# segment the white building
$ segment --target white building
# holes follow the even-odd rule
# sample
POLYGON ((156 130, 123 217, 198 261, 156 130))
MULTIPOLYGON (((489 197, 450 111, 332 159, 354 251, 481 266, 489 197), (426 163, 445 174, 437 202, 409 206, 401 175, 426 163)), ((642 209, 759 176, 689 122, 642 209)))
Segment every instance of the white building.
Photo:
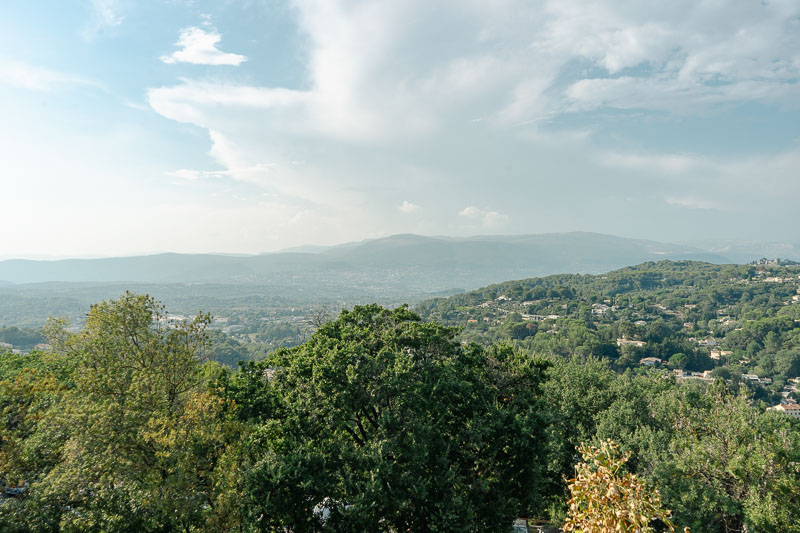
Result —
POLYGON ((800 405, 793 403, 786 404, 782 404, 778 405, 768 408, 770 410, 781 412, 790 416, 800 419, 800 405))
POLYGON ((652 357, 647 357, 640 360, 640 364, 642 365, 649 366, 653 367, 661 365, 663 362, 660 358, 652 357))

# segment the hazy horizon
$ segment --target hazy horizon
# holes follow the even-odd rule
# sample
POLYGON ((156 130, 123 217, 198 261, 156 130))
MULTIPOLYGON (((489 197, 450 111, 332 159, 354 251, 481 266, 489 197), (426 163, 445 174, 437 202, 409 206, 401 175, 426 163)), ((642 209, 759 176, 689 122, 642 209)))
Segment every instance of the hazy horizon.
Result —
POLYGON ((0 261, 17 260, 50 261, 93 259, 103 259, 141 257, 168 254, 195 255, 211 255, 249 257, 262 255, 286 253, 316 253, 315 249, 320 250, 352 245, 358 245, 372 241, 407 235, 432 239, 461 240, 496 238, 511 238, 515 237, 583 234, 634 240, 650 241, 654 243, 689 246, 704 250, 710 249, 709 245, 715 245, 720 246, 726 244, 751 245, 757 247, 763 247, 787 245, 800 247, 800 243, 771 241, 741 241, 726 239, 664 241, 578 230, 571 232, 480 234, 460 236, 444 235, 428 235, 409 233, 402 233, 385 235, 357 240, 340 242, 326 245, 315 243, 306 243, 273 250, 267 250, 260 252, 221 252, 213 250, 190 252, 179 252, 172 250, 156 250, 113 255, 90 254, 84 255, 61 255, 33 254, 29 256, 7 256, 0 253, 0 261))
POLYGON ((3 159, 0 258, 115 257, 169 252, 258 254, 304 245, 332 245, 403 233, 428 235, 533 234, 585 231, 664 242, 715 240, 798 243, 800 219, 800 3, 788 1, 753 3, 680 1, 662 5, 562 0, 475 2, 262 0, 252 2, 85 0, 0 4, 0 155, 3 159))

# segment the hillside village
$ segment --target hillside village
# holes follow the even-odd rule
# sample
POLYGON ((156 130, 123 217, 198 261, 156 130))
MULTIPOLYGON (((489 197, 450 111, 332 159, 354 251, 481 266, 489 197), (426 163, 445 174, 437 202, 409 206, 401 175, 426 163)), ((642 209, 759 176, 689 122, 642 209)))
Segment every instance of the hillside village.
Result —
POLYGON ((788 261, 763 260, 746 266, 722 266, 691 262, 670 262, 648 263, 600 275, 561 275, 504 283, 456 296, 428 301, 417 307, 425 317, 461 327, 463 340, 485 344, 504 340, 521 349, 544 355, 595 355, 611 359, 617 371, 649 366, 673 374, 678 381, 696 380, 707 382, 723 377, 731 386, 741 384, 751 388, 755 397, 771 405, 798 400, 800 369, 800 267, 788 261))

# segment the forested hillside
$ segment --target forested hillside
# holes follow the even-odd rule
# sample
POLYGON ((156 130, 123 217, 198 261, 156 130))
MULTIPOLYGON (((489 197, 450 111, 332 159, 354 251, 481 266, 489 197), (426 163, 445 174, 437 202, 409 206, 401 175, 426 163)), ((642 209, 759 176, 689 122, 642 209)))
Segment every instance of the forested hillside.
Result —
POLYGON ((794 394, 790 379, 800 377, 800 266, 790 262, 765 261, 749 265, 714 265, 705 263, 661 261, 625 268, 600 275, 558 275, 503 283, 460 295, 426 301, 416 308, 424 318, 462 327, 462 340, 486 345, 500 341, 509 342, 518 349, 534 355, 595 356, 606 358, 619 371, 640 366, 643 359, 656 358, 645 361, 669 369, 686 371, 686 377, 709 370, 711 376, 749 384, 758 398, 775 403, 783 391, 794 394))

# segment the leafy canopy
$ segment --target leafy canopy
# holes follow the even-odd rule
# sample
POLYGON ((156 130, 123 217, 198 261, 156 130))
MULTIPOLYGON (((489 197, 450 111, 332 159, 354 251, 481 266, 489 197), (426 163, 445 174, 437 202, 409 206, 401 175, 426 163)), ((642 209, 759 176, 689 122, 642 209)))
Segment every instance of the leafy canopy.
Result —
MULTIPOLYGON (((253 389, 246 380, 258 381, 273 394, 273 402, 261 400, 260 427, 255 433, 253 463, 248 480, 248 502, 254 526, 264 530, 313 531, 323 526, 334 531, 376 530, 381 531, 499 531, 536 505, 541 467, 541 424, 538 395, 542 367, 506 349, 487 350, 454 342, 456 330, 433 323, 425 323, 404 307, 392 310, 370 305, 343 312, 336 321, 325 324, 301 347, 279 350, 262 363, 249 367, 243 387, 253 389)), ((241 406, 251 421, 255 413, 250 405, 241 406)))

